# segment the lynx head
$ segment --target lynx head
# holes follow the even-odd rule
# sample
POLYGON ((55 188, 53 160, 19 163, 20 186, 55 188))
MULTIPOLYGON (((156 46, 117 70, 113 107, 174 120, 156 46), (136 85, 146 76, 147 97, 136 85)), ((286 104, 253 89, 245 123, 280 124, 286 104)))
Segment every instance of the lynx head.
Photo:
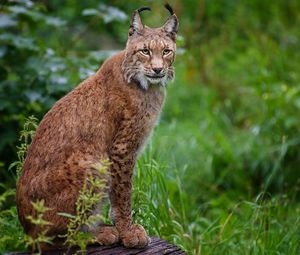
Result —
POLYGON ((132 82, 136 82, 144 89, 148 89, 150 84, 155 84, 164 86, 168 80, 173 79, 174 75, 174 70, 172 65, 174 61, 176 48, 176 36, 178 28, 178 20, 171 7, 167 3, 165 6, 171 14, 163 26, 158 28, 150 28, 142 24, 140 16, 140 12, 151 9, 148 7, 140 8, 133 13, 129 30, 126 48, 126 53, 123 65, 124 78, 128 83, 132 82))

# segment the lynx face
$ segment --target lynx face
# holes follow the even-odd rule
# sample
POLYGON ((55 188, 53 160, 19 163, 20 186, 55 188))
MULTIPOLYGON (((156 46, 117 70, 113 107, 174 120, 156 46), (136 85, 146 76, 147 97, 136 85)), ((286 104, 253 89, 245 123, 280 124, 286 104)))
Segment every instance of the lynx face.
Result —
POLYGON ((174 75, 174 70, 172 64, 174 61, 176 49, 176 35, 178 27, 178 21, 176 15, 172 14, 163 26, 159 28, 150 28, 142 24, 140 19, 139 10, 134 12, 131 25, 129 31, 129 36, 126 48, 126 56, 123 65, 124 77, 127 82, 136 82, 144 89, 148 89, 150 84, 165 85, 167 81, 173 79, 174 75))

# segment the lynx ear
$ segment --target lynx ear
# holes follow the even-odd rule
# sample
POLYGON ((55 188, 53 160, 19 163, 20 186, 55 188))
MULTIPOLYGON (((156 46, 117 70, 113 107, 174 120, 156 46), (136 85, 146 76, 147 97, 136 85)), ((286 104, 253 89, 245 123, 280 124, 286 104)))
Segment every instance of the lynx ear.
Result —
POLYGON ((165 7, 170 13, 171 15, 167 20, 163 26, 164 31, 170 35, 172 39, 176 40, 176 36, 178 29, 178 23, 179 25, 178 19, 174 12, 172 8, 169 4, 166 4, 165 7))
POLYGON ((132 17, 130 26, 129 31, 129 36, 133 35, 133 34, 137 33, 143 29, 144 25, 142 23, 140 16, 140 12, 141 12, 145 10, 151 10, 151 8, 147 7, 143 7, 134 11, 132 17))

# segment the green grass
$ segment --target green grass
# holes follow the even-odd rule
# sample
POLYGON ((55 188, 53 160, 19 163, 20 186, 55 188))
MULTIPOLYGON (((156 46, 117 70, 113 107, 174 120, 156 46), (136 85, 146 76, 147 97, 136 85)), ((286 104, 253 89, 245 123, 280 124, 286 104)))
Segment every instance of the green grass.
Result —
MULTIPOLYGON (((12 251, 16 251, 20 250, 21 251, 25 249, 24 239, 25 237, 23 230, 17 218, 17 211, 16 206, 12 206, 6 209, 3 209, 3 205, 1 203, 0 210, 0 252, 1 254, 5 252, 12 251)), ((4 198, 6 196, 6 200, 8 200, 8 197, 4 194, 8 194, 7 190, 6 192, 1 193, 0 198, 4 198)), ((10 198, 13 202, 15 200, 13 199, 15 194, 11 195, 10 194, 10 198)), ((13 193, 15 193, 14 190, 13 193)))
POLYGON ((183 189, 184 183, 179 175, 184 175, 184 173, 179 174, 177 168, 167 172, 167 168, 152 159, 152 151, 151 147, 146 152, 143 158, 139 161, 135 178, 134 209, 134 214, 136 221, 144 225, 151 235, 156 235, 178 245, 190 254, 298 254, 300 250, 300 235, 299 231, 300 223, 300 204, 296 204, 286 195, 280 195, 272 196, 267 193, 260 193, 257 197, 250 200, 241 199, 234 191, 227 191, 217 190, 214 184, 199 186, 196 194, 183 189), (195 201, 195 197, 211 192, 211 197, 206 201, 200 202, 195 201))

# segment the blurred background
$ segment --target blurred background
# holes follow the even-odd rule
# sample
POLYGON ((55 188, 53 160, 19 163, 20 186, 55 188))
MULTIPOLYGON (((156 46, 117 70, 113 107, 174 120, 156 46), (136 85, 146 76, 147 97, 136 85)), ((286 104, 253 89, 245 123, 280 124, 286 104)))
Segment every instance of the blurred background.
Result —
MULTIPOLYGON (((159 124, 156 128, 151 141, 138 163, 135 179, 135 218, 146 226, 150 234, 158 235, 175 243, 191 254, 276 254, 298 254, 300 250, 299 216, 300 158, 300 0, 254 0, 250 1, 234 0, 219 1, 215 0, 169 0, 180 21, 177 45, 178 52, 175 64, 176 80, 168 86, 168 96, 159 124)), ((161 26, 170 14, 163 6, 166 1, 115 1, 93 0, 87 1, 55 0, 49 1, 9 0, 0 3, 0 194, 15 187, 15 169, 8 170, 11 163, 17 159, 16 148, 20 131, 27 117, 33 114, 40 120, 56 101, 97 70, 105 59, 125 47, 130 19, 132 11, 143 6, 150 6, 153 11, 141 13, 143 23, 151 27, 161 26)), ((12 194, 3 197, 1 205, 3 210, 14 206, 14 199, 12 194)), ((17 247, 7 241, 0 243, 0 248, 8 250, 17 247)), ((11 226, 6 226, 6 234, 18 224, 10 218, 11 226)))

